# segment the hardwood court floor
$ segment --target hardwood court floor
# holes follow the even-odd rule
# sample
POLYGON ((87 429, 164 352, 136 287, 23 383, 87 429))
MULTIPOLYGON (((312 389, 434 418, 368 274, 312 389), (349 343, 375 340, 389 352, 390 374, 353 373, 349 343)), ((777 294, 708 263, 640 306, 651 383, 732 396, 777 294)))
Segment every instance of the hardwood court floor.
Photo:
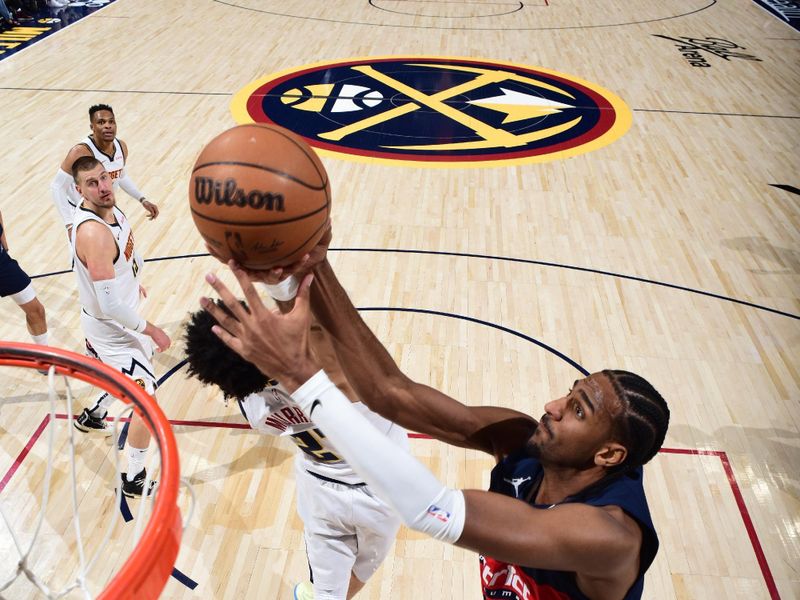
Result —
MULTIPOLYGON (((150 296, 142 312, 173 336, 174 346, 155 360, 160 375, 181 363, 181 323, 207 290, 201 276, 221 267, 205 255, 188 213, 187 190, 190 169, 203 144, 234 123, 229 104, 235 93, 258 77, 312 63, 368 56, 415 55, 478 58, 541 67, 595 83, 621 97, 634 114, 629 132, 603 148, 567 159, 499 167, 435 169, 323 157, 333 185, 334 267, 366 319, 406 371, 470 404, 502 404, 540 416, 546 400, 564 394, 581 369, 627 368, 648 377, 670 402, 672 420, 665 447, 646 470, 646 487, 663 546, 646 579, 645 599, 800 598, 800 352, 800 247, 798 129, 800 114, 800 35, 749 0, 466 2, 255 0, 117 0, 105 8, 0 63, 1 209, 13 255, 32 276, 46 307, 54 345, 82 350, 74 276, 69 272, 66 239, 49 197, 49 184, 69 147, 87 134, 87 108, 98 101, 111 104, 130 152, 129 173, 162 213, 154 223, 121 191, 117 201, 129 215, 147 263, 143 277, 150 296), (736 57, 700 52, 710 67, 693 67, 678 47, 681 38, 726 40, 738 46, 736 57)), ((199 501, 175 567, 199 585, 194 591, 171 579, 163 598, 290 598, 293 584, 307 576, 301 524, 295 513, 290 443, 222 424, 242 424, 236 407, 225 407, 215 390, 201 388, 180 369, 162 384, 158 399, 175 424, 184 474, 194 485, 199 501)), ((479 598, 478 557, 402 530, 393 552, 359 598, 479 598)), ((0 473, 5 474, 46 413, 42 383, 32 376, 2 378, 0 473)), ((485 488, 492 463, 488 457, 415 438, 411 450, 449 485, 485 488)), ((110 506, 109 454, 104 442, 85 440, 79 454, 80 510, 104 517, 110 506)), ((29 520, 30 489, 42 472, 40 440, 0 494, 3 507, 29 520)), ((45 571, 65 570, 64 555, 74 552, 67 515, 48 516, 48 541, 39 560, 45 571)), ((0 339, 27 340, 21 312, 7 299, 0 303, 0 339)), ((66 501, 65 478, 59 477, 53 492, 66 501)), ((121 549, 104 570, 112 572, 126 552, 121 549)), ((15 583, 13 598, 29 596, 15 583)))

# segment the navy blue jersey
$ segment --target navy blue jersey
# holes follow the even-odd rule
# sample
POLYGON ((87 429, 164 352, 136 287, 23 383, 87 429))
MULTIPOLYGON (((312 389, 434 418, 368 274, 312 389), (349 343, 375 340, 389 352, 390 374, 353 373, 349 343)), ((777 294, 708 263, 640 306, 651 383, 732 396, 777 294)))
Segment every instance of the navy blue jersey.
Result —
MULTIPOLYGON (((510 564, 487 557, 480 556, 481 582, 484 599, 521 600, 589 600, 577 587, 574 573, 539 569, 510 564)), ((639 524, 643 535, 638 578, 625 596, 623 600, 638 600, 642 597, 644 574, 655 557, 658 547, 658 538, 653 526, 643 487, 641 466, 608 482, 608 484, 567 499, 563 503, 578 502, 594 506, 618 506, 639 524)), ((539 483, 543 473, 543 468, 538 460, 521 452, 508 457, 496 465, 491 474, 490 491, 521 499, 526 498, 539 483)), ((551 505, 532 505, 536 509, 549 509, 551 505)))
MULTIPOLYGON (((27 274, 21 269, 16 260, 12 259, 0 244, 0 297, 3 297, 15 294, 25 289, 31 282, 27 274)), ((3 230, 2 224, 0 224, 0 236, 2 236, 3 230)))

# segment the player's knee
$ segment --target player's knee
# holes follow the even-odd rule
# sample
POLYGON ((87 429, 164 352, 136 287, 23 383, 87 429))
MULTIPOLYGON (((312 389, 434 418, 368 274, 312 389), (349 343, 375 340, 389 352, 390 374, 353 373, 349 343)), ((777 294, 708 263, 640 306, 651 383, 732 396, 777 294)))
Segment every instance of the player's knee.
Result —
POLYGON ((24 311, 29 322, 34 323, 40 323, 45 321, 46 317, 45 309, 42 303, 36 298, 27 303, 21 305, 22 310, 24 311))

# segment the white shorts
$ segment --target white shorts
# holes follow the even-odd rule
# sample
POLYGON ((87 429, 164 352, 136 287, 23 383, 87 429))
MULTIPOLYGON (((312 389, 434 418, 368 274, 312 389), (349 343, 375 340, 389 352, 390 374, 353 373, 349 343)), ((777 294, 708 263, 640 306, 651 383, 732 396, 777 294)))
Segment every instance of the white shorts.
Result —
POLYGON ((103 320, 94 318, 82 310, 80 315, 82 328, 85 335, 87 355, 99 359, 104 363, 120 371, 135 381, 149 393, 154 394, 156 387, 156 381, 155 372, 151 362, 154 352, 153 342, 149 336, 125 329, 113 320, 103 320))
POLYGON ((390 551, 400 525, 400 517, 373 494, 367 486, 353 486, 321 480, 304 469, 308 463, 298 455, 295 462, 297 497, 297 511, 304 523, 304 535, 309 564, 312 574, 315 597, 345 599, 349 585, 351 572, 362 582, 366 582, 378 568, 390 551))

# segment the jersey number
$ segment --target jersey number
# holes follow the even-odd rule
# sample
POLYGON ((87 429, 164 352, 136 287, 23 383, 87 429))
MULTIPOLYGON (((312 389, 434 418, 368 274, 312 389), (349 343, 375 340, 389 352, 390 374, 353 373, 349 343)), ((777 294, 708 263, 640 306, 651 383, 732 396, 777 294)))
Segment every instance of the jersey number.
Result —
POLYGON ((318 429, 304 431, 291 436, 300 449, 315 460, 322 462, 340 462, 342 459, 335 454, 324 449, 322 445, 322 439, 325 438, 324 434, 318 429))

